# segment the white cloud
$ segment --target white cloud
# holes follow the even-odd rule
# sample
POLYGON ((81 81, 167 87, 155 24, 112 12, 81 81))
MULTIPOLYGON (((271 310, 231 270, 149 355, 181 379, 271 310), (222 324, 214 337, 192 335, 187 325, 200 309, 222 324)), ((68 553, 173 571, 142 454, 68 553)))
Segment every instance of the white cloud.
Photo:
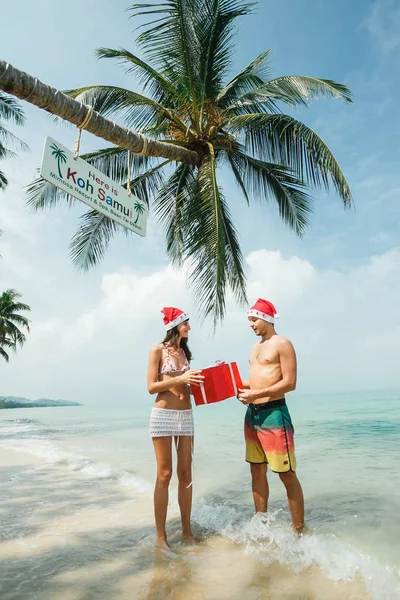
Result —
POLYGON ((399 0, 376 0, 370 7, 368 14, 361 26, 368 31, 372 39, 380 48, 383 54, 387 55, 397 50, 400 45, 400 4, 399 0))
POLYGON ((187 296, 184 285, 184 275, 168 266, 161 271, 149 275, 139 276, 133 273, 122 274, 118 273, 104 275, 100 287, 102 297, 98 305, 91 310, 83 314, 73 323, 66 326, 62 337, 65 348, 72 350, 94 339, 97 333, 121 328, 127 333, 137 331, 149 321, 155 321, 154 315, 159 316, 161 305, 185 303, 187 296))
POLYGON ((307 261, 295 256, 285 259, 279 251, 270 251, 263 249, 249 253, 246 261, 250 268, 248 291, 248 295, 252 298, 256 296, 264 296, 274 298, 274 302, 278 305, 291 305, 299 299, 306 289, 310 286, 316 275, 316 269, 307 261))
MULTIPOLYGON (((214 338, 209 338, 209 326, 201 326, 194 313, 191 295, 185 288, 183 275, 169 266, 154 273, 139 276, 134 272, 103 275, 99 289, 99 299, 90 309, 83 312, 78 305, 71 321, 66 322, 59 314, 33 326, 29 343, 12 361, 2 375, 2 393, 21 395, 46 395, 76 399, 86 402, 132 399, 133 403, 146 398, 145 384, 148 348, 163 338, 160 305, 179 305, 193 315, 191 341, 196 360, 195 366, 205 366, 219 359, 236 359, 246 377, 249 352, 255 339, 247 324, 245 309, 237 307, 229 298, 227 319, 214 338), (18 376, 22 369, 25 379, 23 383, 18 376)), ((278 330, 294 342, 299 358, 299 391, 342 390, 396 386, 400 383, 397 365, 400 329, 400 315, 398 308, 400 293, 400 249, 371 257, 366 263, 346 270, 320 270, 304 259, 262 249, 251 253, 247 258, 249 299, 251 303, 259 296, 268 297, 276 303, 281 315, 278 330)))

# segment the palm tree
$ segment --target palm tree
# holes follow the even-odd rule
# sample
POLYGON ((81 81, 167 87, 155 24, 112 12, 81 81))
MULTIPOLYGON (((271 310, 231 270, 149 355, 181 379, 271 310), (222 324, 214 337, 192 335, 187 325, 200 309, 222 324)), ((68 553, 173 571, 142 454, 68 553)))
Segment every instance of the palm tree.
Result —
MULTIPOLYGON (((26 144, 8 130, 2 122, 2 120, 10 120, 19 125, 23 125, 25 121, 25 118, 22 110, 19 104, 15 99, 1 91, 0 92, 0 159, 15 157, 15 153, 6 147, 5 144, 10 144, 18 147, 23 150, 27 149, 26 144)), ((7 178, 4 173, 0 170, 0 190, 6 188, 8 184, 7 178)))
POLYGON ((51 149, 53 150, 52 155, 53 156, 57 159, 58 169, 59 174, 60 178, 63 178, 63 176, 60 168, 62 163, 66 163, 67 162, 67 158, 65 152, 59 148, 56 144, 51 144, 51 149))
POLYGON ((22 311, 30 311, 30 306, 19 301, 22 295, 13 289, 8 289, 1 294, 0 299, 0 355, 4 357, 8 362, 8 355, 4 348, 10 348, 15 351, 18 345, 22 347, 26 340, 25 334, 20 330, 25 329, 29 332, 29 321, 24 315, 18 314, 22 311))
POLYGON ((139 216, 145 212, 145 205, 138 201, 135 201, 133 209, 135 210, 137 214, 136 219, 134 223, 136 224, 138 222, 139 216))
MULTIPOLYGON (((149 137, 195 151, 198 157, 197 164, 172 164, 171 160, 160 161, 149 156, 135 156, 130 174, 127 168, 127 150, 114 147, 87 154, 83 158, 122 185, 129 175, 131 188, 151 209, 165 231, 167 252, 174 265, 191 264, 189 278, 204 316, 212 314, 215 322, 224 316, 226 293, 229 288, 238 302, 246 301, 245 275, 237 231, 232 221, 229 204, 218 181, 218 172, 223 167, 229 168, 247 205, 255 198, 261 202, 276 201, 281 219, 301 237, 309 223, 313 205, 310 190, 333 186, 347 208, 352 204, 351 190, 335 158, 317 133, 295 118, 281 111, 284 105, 292 108, 308 106, 311 100, 324 96, 351 103, 351 94, 347 87, 334 81, 306 76, 286 76, 269 79, 270 51, 264 52, 232 78, 227 79, 234 47, 233 29, 237 19, 250 13, 253 5, 239 0, 167 0, 159 4, 137 4, 131 7, 132 15, 144 19, 137 42, 143 51, 143 59, 125 49, 100 48, 97 52, 99 58, 115 59, 124 65, 127 72, 142 83, 143 93, 114 86, 96 85, 67 91, 69 96, 91 106, 103 116, 109 115, 149 137)), ((86 269, 95 265, 102 259, 111 239, 122 227, 96 211, 91 210, 83 215, 81 223, 71 242, 71 257, 76 266, 86 269)), ((39 177, 28 188, 28 204, 36 210, 54 206, 62 200, 76 201, 39 177)))

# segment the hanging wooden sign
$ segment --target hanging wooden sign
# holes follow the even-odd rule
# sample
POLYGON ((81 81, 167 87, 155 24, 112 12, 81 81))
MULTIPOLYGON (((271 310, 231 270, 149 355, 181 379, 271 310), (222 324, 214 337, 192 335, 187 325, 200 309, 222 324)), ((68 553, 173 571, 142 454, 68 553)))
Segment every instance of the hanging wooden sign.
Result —
POLYGON ((77 199, 141 236, 145 237, 148 212, 146 204, 133 194, 129 195, 126 189, 113 181, 81 158, 75 159, 73 153, 58 142, 48 136, 46 139, 40 173, 43 178, 77 199))

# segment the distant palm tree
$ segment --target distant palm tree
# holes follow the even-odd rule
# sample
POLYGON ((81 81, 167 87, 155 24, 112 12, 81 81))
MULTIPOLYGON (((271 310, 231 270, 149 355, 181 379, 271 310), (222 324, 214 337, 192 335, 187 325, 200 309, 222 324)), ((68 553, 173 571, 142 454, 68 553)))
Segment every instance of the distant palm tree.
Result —
MULTIPOLYGON (((18 102, 12 97, 0 91, 0 159, 15 157, 15 153, 5 146, 5 144, 10 144, 18 147, 23 150, 27 150, 28 148, 26 144, 8 130, 5 126, 2 121, 9 120, 13 121, 16 125, 23 125, 25 121, 25 118, 22 110, 18 102)), ((7 178, 4 173, 0 170, 0 190, 5 189, 8 184, 7 178)))
MULTIPOLYGON (((345 85, 329 80, 306 76, 283 76, 270 79, 270 51, 263 52, 232 78, 228 78, 236 43, 234 33, 237 19, 250 13, 254 4, 241 0, 162 0, 158 2, 136 4, 130 9, 141 21, 137 41, 143 52, 142 58, 124 49, 101 48, 96 52, 99 58, 115 59, 126 66, 126 72, 133 77, 135 91, 111 85, 95 85, 67 91, 69 95, 91 106, 102 115, 120 119, 127 127, 140 131, 148 137, 196 151, 199 163, 191 165, 135 155, 130 174, 127 170, 127 150, 116 147, 103 149, 81 157, 122 185, 132 176, 131 187, 135 194, 149 205, 165 231, 167 253, 175 265, 190 264, 189 279, 194 288, 196 299, 204 315, 212 314, 215 322, 224 316, 227 290, 231 290, 236 301, 246 302, 246 282, 238 234, 231 217, 232 198, 224 195, 218 177, 221 168, 228 168, 247 204, 253 199, 265 203, 276 201, 281 219, 298 235, 303 236, 314 206, 309 190, 333 187, 347 208, 352 204, 351 191, 339 164, 321 137, 309 127, 283 110, 307 106, 316 98, 327 97, 351 102, 351 92, 345 85), (143 94, 135 90, 138 79, 143 86, 143 94)), ((111 239, 122 227, 102 213, 91 210, 84 215, 71 243, 71 258, 78 267, 86 269, 96 265, 102 259, 111 239)), ((38 209, 56 206, 64 199, 76 201, 39 177, 28 188, 28 204, 38 209)))
POLYGON ((3 348, 10 348, 15 351, 18 345, 22 347, 26 340, 25 334, 20 329, 26 329, 29 333, 29 320, 24 316, 18 313, 22 311, 30 311, 30 307, 18 300, 23 296, 14 289, 8 289, 1 294, 0 299, 0 355, 4 357, 8 362, 8 355, 3 348))
POLYGON ((50 146, 52 150, 53 149, 52 155, 53 157, 54 155, 57 160, 58 164, 58 170, 60 178, 64 178, 60 167, 62 163, 66 163, 67 159, 65 152, 58 147, 57 145, 53 144, 50 146))
POLYGON ((137 200, 134 204, 134 207, 133 207, 137 214, 137 215, 136 219, 134 223, 136 224, 138 222, 139 216, 145 212, 145 205, 138 201, 137 200))

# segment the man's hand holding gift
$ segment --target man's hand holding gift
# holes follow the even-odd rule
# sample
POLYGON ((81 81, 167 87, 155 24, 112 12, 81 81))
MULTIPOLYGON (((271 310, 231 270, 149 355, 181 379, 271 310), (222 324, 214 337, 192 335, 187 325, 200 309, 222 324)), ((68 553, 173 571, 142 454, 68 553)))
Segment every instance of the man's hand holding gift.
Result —
POLYGON ((238 391, 239 392, 238 397, 239 401, 240 401, 245 405, 252 403, 260 397, 260 392, 257 390, 253 390, 240 388, 238 391))

